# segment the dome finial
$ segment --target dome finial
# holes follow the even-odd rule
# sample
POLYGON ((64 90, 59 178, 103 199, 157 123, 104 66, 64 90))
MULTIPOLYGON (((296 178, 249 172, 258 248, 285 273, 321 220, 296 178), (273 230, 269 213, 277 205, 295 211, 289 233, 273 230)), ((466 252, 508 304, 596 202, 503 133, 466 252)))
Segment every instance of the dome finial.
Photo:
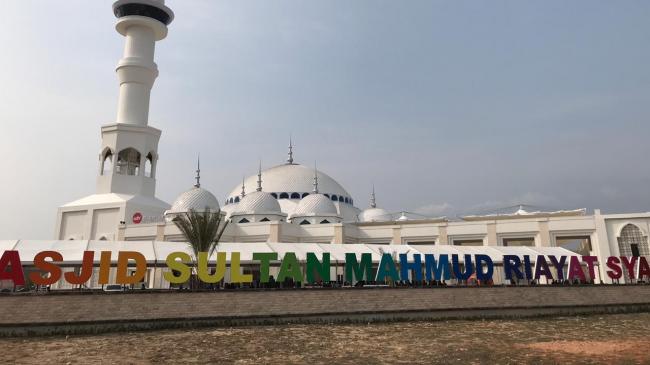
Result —
POLYGON ((246 195, 245 190, 245 175, 242 179, 242 187, 241 194, 240 194, 242 198, 246 195))
POLYGON ((376 208, 376 202, 375 187, 373 183, 372 188, 371 199, 370 203, 370 207, 372 208, 376 208))
POLYGON ((256 190, 258 191, 262 191, 262 166, 261 159, 259 163, 258 173, 257 188, 256 190))
POLYGON ((318 193, 318 178, 316 166, 316 162, 314 162, 314 172, 313 193, 318 193))
POLYGON ((289 164, 293 164, 294 160, 293 159, 293 149, 292 138, 290 134, 289 150, 288 153, 287 163, 289 164))
POLYGON ((197 158, 197 167, 195 179, 196 179, 195 187, 198 188, 200 187, 200 153, 197 158))

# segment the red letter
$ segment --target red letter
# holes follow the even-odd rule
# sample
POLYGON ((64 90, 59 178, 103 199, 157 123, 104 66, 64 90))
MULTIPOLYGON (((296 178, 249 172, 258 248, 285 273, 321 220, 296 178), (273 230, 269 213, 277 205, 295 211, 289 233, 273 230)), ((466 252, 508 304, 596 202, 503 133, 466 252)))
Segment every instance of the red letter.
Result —
POLYGON ((582 259, 587 265, 588 267, 590 278, 591 280, 595 280, 595 269, 594 265, 598 262, 598 260, 597 256, 583 256, 582 259))
POLYGON ((78 276, 73 272, 66 272, 64 275, 66 281, 71 284, 75 285, 79 285, 83 284, 89 280, 93 272, 93 267, 94 251, 84 251, 81 268, 78 276))
POLYGON ((15 285, 25 285, 25 281, 23 272, 18 251, 5 251, 0 259, 0 280, 12 280, 15 285), (11 264, 11 270, 7 271, 7 267, 11 264))
POLYGON ((620 256, 623 264, 627 270, 631 279, 636 277, 635 276, 634 271, 634 267, 638 258, 634 257, 630 258, 633 260, 629 261, 628 262, 628 258, 624 256, 620 256))
POLYGON ((650 267, 645 257, 641 256, 639 259, 639 268, 638 279, 643 279, 644 276, 650 278, 650 267))
POLYGON ((31 281, 38 285, 49 285, 53 284, 59 280, 61 276, 61 269, 57 265, 45 260, 47 258, 51 258, 55 262, 60 262, 64 260, 61 254, 55 251, 41 251, 33 258, 34 266, 44 272, 47 276, 42 275, 40 272, 32 272, 28 275, 31 281))
POLYGON ((620 261, 618 257, 614 256, 609 256, 611 257, 608 257, 606 265, 611 270, 607 270, 607 274, 610 279, 620 279, 622 275, 622 270, 620 266, 619 265, 620 261))
POLYGON ((580 263, 577 256, 571 256, 570 260, 569 271, 569 280, 573 280, 574 278, 579 277, 582 281, 586 281, 585 276, 580 263))

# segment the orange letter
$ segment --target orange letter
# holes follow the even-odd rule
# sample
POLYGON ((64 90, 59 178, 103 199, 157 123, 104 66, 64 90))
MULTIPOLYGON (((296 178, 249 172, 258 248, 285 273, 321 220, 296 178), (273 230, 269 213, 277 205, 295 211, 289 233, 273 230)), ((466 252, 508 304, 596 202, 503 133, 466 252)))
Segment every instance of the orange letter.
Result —
POLYGON ((59 280, 61 276, 61 269, 57 265, 45 260, 45 258, 51 258, 55 262, 60 262, 64 260, 61 254, 55 251, 41 251, 33 258, 34 266, 49 275, 45 276, 38 272, 32 272, 28 275, 31 281, 38 285, 49 285, 53 284, 59 280))
POLYGON ((79 275, 77 275, 73 272, 66 272, 64 275, 66 281, 71 284, 75 285, 79 285, 83 284, 89 280, 93 272, 93 267, 94 251, 84 251, 81 269, 80 267, 79 275))
POLYGON ((133 251, 120 251, 118 257, 116 280, 116 284, 134 284, 142 281, 146 272, 146 259, 141 253, 133 251), (127 272, 129 260, 134 260, 136 264, 136 272, 129 276, 127 272))
POLYGON ((100 258, 100 266, 98 282, 100 284, 108 284, 109 280, 110 267, 111 263, 111 251, 102 251, 100 258))

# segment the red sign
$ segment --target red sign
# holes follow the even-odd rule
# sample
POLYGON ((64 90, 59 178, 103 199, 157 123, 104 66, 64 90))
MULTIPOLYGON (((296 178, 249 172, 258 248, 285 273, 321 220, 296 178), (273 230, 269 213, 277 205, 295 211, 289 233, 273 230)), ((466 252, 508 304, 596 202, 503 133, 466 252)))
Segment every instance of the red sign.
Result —
POLYGON ((134 224, 140 224, 143 218, 142 214, 138 212, 137 212, 133 215, 132 220, 134 224))

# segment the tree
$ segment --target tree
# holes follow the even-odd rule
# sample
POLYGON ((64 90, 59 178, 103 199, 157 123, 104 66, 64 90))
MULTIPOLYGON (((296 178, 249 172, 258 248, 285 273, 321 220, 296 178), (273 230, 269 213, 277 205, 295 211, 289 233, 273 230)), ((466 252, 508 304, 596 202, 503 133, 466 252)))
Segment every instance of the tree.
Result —
MULTIPOLYGON (((179 214, 172 220, 182 233, 190 246, 193 252, 194 267, 197 268, 198 252, 208 252, 209 257, 213 254, 222 235, 228 223, 227 221, 223 220, 224 217, 219 210, 215 212, 207 208, 202 213, 191 209, 186 213, 179 214)), ((195 287, 194 283, 191 279, 190 286, 195 287)), ((198 285, 202 288, 202 283, 198 285)))

